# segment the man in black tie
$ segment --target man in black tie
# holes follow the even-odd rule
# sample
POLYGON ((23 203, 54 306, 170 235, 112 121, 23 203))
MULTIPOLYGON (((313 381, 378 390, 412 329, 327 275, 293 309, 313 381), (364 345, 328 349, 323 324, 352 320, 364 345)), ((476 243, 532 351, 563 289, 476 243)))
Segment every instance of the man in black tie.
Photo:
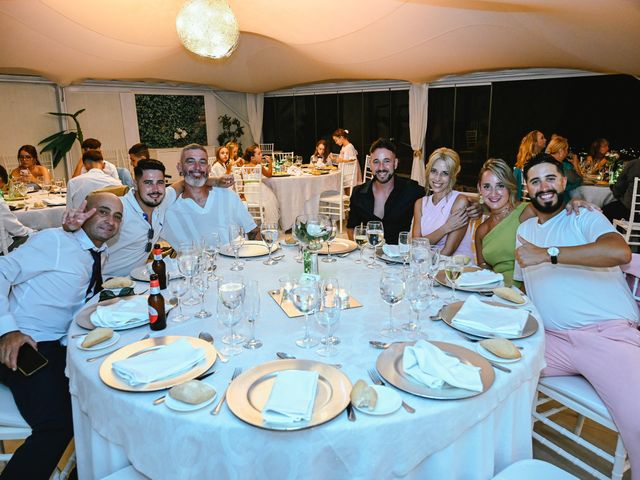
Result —
POLYGON ((23 478, 48 479, 73 435, 70 398, 67 378, 64 373, 66 360, 66 334, 72 318, 89 297, 99 292, 102 284, 101 271, 101 254, 106 248, 106 242, 118 232, 122 219, 123 206, 119 198, 109 192, 88 195, 82 228, 74 232, 66 232, 61 228, 44 230, 34 235, 19 249, 0 259, 0 381, 9 387, 21 413, 32 429, 32 434, 16 452, 0 475, 2 479, 23 478), (33 347, 48 359, 48 365, 27 377, 17 370, 18 351, 23 344, 33 347))

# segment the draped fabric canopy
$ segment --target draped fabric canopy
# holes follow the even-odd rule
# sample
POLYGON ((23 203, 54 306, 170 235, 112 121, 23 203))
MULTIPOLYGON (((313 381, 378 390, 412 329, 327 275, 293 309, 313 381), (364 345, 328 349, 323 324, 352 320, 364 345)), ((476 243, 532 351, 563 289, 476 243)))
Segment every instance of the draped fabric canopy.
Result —
POLYGON ((195 56, 181 45, 175 29, 175 17, 184 0, 3 0, 0 5, 0 73, 41 75, 62 85, 81 82, 85 79, 176 82, 208 85, 214 88, 249 93, 266 92, 303 84, 347 80, 404 80, 414 83, 428 83, 449 74, 534 67, 579 69, 597 72, 640 75, 640 55, 636 54, 640 39, 640 3, 629 0, 406 0, 362 0, 313 2, 296 0, 228 0, 240 24, 241 36, 238 48, 229 59, 213 60, 195 56))
POLYGON ((409 91, 409 108, 410 138, 413 151, 413 161, 412 165, 411 178, 423 186, 426 184, 423 145, 427 127, 428 101, 428 85, 424 84, 411 84, 409 91))

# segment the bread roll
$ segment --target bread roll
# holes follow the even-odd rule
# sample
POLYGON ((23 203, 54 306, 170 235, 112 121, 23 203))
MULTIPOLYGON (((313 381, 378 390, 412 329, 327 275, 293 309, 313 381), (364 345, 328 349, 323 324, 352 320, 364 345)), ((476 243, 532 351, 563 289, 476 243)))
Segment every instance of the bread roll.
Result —
POLYGON ((523 304, 527 302, 524 297, 513 289, 506 287, 500 287, 493 290, 494 294, 501 298, 516 304, 523 304))
POLYGON ((202 403, 214 397, 217 391, 212 387, 198 380, 189 380, 189 381, 173 387, 169 391, 169 395, 173 398, 182 402, 194 405, 202 403))
POLYGON ((86 336, 81 345, 84 348, 89 348, 110 339, 113 335, 113 330, 110 328, 106 328, 100 327, 93 330, 86 336))
POLYGON ((494 338, 490 339, 485 339, 480 341, 481 346, 496 356, 507 359, 516 359, 521 358, 521 352, 512 342, 506 339, 498 338, 494 338))
POLYGON ((103 288, 110 289, 120 288, 124 288, 132 286, 133 282, 132 280, 126 277, 113 277, 103 283, 103 288))
POLYGON ((355 407, 362 408, 367 408, 370 412, 375 409, 377 402, 377 392, 372 387, 368 386, 366 382, 362 380, 358 380, 352 389, 351 396, 351 402, 355 407))

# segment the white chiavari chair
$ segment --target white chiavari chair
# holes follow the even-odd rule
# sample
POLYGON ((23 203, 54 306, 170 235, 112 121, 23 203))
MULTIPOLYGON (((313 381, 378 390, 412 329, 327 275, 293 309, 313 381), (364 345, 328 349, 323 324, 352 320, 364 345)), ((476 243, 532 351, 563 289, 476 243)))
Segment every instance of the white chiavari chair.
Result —
POLYGON ((341 188, 338 192, 334 191, 323 192, 320 197, 319 212, 321 214, 337 218, 339 222, 339 232, 343 233, 343 223, 346 219, 349 208, 350 197, 356 181, 356 170, 358 166, 357 162, 347 162, 339 164, 341 180, 341 188))
POLYGON ((621 230, 628 245, 633 246, 640 246, 640 219, 637 218, 640 213, 640 187, 639 189, 640 178, 636 177, 634 183, 631 208, 629 218, 627 219, 614 219, 613 224, 621 230))
POLYGON ((261 166, 253 167, 248 167, 234 167, 232 170, 235 182, 234 188, 256 223, 259 227, 263 223, 265 214, 264 199, 262 193, 262 173, 261 166))
POLYGON ((371 180, 373 177, 373 173, 370 167, 370 155, 366 155, 364 167, 363 172, 363 181, 365 182, 371 180))
POLYGON ((273 155, 274 149, 274 143, 262 143, 260 144, 259 145, 260 149, 263 155, 273 155))

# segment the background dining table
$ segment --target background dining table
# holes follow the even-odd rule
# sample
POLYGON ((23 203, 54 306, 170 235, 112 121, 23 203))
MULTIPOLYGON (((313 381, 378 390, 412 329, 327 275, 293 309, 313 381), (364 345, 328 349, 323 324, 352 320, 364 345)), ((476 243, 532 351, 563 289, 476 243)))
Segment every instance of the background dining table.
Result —
POLYGON ((615 200, 613 194, 610 189, 608 184, 604 185, 592 184, 585 184, 578 187, 571 192, 571 198, 576 199, 583 199, 601 208, 605 205, 615 200))
MULTIPOLYGON (((515 342, 522 347, 522 360, 508 365, 512 373, 495 370, 495 383, 483 394, 462 400, 433 400, 399 391, 402 398, 417 410, 413 415, 402 409, 385 416, 371 416, 357 411, 357 421, 349 422, 344 411, 325 424, 298 431, 273 431, 252 426, 235 417, 226 405, 218 416, 211 415, 212 406, 190 413, 179 413, 151 403, 163 392, 131 393, 108 388, 99 378, 100 362, 87 363, 86 358, 95 354, 78 349, 74 338, 68 346, 67 363, 73 407, 75 439, 79 479, 99 479, 129 465, 152 479, 195 478, 264 478, 283 479, 306 478, 387 478, 488 479, 513 462, 532 457, 531 410, 540 371, 544 365, 542 328, 533 335, 515 342)), ((284 259, 275 266, 264 266, 261 258, 245 261, 244 278, 259 280, 261 308, 255 331, 265 345, 257 350, 246 350, 226 363, 215 362, 216 373, 203 381, 223 393, 236 366, 245 370, 275 359, 279 350, 306 359, 343 364, 342 370, 352 382, 367 378, 367 369, 374 368, 381 351, 371 347, 368 340, 385 340, 377 333, 387 322, 388 307, 379 296, 380 268, 372 269, 355 262, 358 250, 330 265, 319 261, 322 277, 335 276, 363 306, 343 311, 336 334, 341 340, 337 356, 327 359, 317 355, 315 349, 302 350, 293 341, 302 335, 303 318, 288 318, 267 292, 278 287, 279 276, 301 273, 302 266, 294 260, 295 248, 283 247, 284 259)), ((210 290, 206 297, 206 308, 215 313, 211 318, 174 323, 170 312, 167 329, 151 336, 178 335, 197 336, 200 331, 211 332, 219 349, 224 347, 220 340, 226 329, 216 320, 216 294, 210 290)), ((423 320, 423 329, 430 339, 454 343, 472 350, 477 346, 441 321, 423 320)), ((145 326, 119 332, 121 337, 114 349, 139 340, 150 330, 145 326)), ((406 301, 394 307, 396 318, 405 323, 411 314, 406 301)), ((221 257, 215 274, 228 275, 231 259, 221 257)), ((451 293, 449 289, 440 286, 435 290, 442 299, 451 293)), ((84 331, 72 322, 70 334, 84 331)), ((184 307, 191 314, 201 307, 184 307)), ((434 303, 431 314, 439 308, 434 303)))
POLYGON ((294 225, 296 216, 303 214, 317 214, 319 209, 319 201, 321 193, 328 191, 338 191, 340 187, 340 173, 338 169, 327 174, 319 175, 304 174, 297 176, 275 176, 262 179, 272 190, 278 199, 280 214, 280 226, 282 230, 290 230, 294 225))
POLYGON ((24 204, 24 207, 13 211, 17 219, 24 225, 35 230, 41 230, 46 228, 59 227, 62 225, 62 219, 66 206, 66 196, 59 194, 50 194, 44 191, 39 191, 27 194, 27 199, 16 202, 6 202, 10 205, 24 204), (37 202, 41 203, 45 200, 56 203, 61 203, 62 205, 43 206, 41 207, 37 206, 37 202))

